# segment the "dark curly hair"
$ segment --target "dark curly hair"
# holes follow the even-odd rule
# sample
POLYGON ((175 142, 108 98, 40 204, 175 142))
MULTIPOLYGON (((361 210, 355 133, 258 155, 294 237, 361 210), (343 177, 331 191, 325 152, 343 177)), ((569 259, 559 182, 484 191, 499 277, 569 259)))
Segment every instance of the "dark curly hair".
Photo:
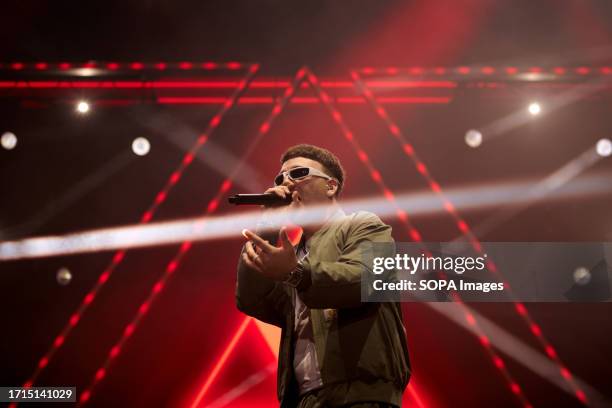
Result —
POLYGON ((321 164, 327 174, 334 178, 338 181, 338 188, 336 192, 336 196, 339 196, 343 187, 345 179, 345 172, 338 158, 328 150, 317 146, 306 144, 298 144, 287 149, 282 155, 280 160, 281 164, 289 160, 297 157, 301 157, 313 160, 321 164))

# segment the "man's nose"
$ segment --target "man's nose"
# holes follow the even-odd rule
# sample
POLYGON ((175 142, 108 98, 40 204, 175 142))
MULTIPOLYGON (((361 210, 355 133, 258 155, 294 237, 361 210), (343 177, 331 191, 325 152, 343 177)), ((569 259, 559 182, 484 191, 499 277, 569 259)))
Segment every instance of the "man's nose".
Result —
POLYGON ((281 185, 288 187, 292 187, 294 184, 294 182, 289 178, 287 174, 283 175, 283 182, 281 185))

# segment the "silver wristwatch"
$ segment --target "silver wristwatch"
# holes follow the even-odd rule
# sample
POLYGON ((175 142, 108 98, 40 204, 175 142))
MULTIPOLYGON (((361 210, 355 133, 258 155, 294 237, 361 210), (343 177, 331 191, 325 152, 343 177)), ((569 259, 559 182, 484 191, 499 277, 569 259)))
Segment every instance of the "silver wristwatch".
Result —
POLYGON ((295 268, 291 271, 290 272, 288 276, 283 282, 293 287, 297 287, 300 283, 302 280, 304 273, 304 267, 300 260, 298 262, 295 268))

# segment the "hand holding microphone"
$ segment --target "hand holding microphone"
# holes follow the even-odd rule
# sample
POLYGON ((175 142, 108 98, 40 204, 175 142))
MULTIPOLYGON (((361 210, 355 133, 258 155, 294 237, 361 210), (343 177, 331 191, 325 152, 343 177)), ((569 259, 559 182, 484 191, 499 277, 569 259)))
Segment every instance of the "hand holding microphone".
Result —
MULTIPOLYGON (((264 235, 266 230, 273 230, 277 231, 283 225, 290 224, 291 220, 287 216, 287 211, 301 201, 297 191, 292 191, 286 186, 279 185, 274 187, 269 188, 262 194, 238 194, 228 198, 229 203, 237 205, 259 205, 263 208, 262 218, 258 221, 256 233, 264 235), (274 213, 278 215, 283 214, 280 218, 276 218, 271 215, 274 213)), ((272 237, 268 238, 273 241, 272 237)))
POLYGON ((294 195, 298 200, 299 198, 297 191, 291 192, 288 187, 281 185, 269 188, 262 194, 238 194, 228 198, 229 203, 237 205, 260 205, 267 208, 274 207, 279 207, 289 205, 294 201, 293 199, 294 195))

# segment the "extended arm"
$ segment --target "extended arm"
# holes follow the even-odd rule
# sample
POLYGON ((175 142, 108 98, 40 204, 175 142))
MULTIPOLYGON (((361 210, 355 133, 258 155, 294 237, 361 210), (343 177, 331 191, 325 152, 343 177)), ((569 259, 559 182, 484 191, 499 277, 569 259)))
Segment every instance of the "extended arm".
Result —
POLYGON ((280 327, 284 327, 287 314, 290 309, 291 299, 283 284, 272 280, 263 276, 258 272, 248 267, 242 259, 243 248, 238 265, 236 292, 236 304, 238 309, 244 313, 260 320, 280 327))

